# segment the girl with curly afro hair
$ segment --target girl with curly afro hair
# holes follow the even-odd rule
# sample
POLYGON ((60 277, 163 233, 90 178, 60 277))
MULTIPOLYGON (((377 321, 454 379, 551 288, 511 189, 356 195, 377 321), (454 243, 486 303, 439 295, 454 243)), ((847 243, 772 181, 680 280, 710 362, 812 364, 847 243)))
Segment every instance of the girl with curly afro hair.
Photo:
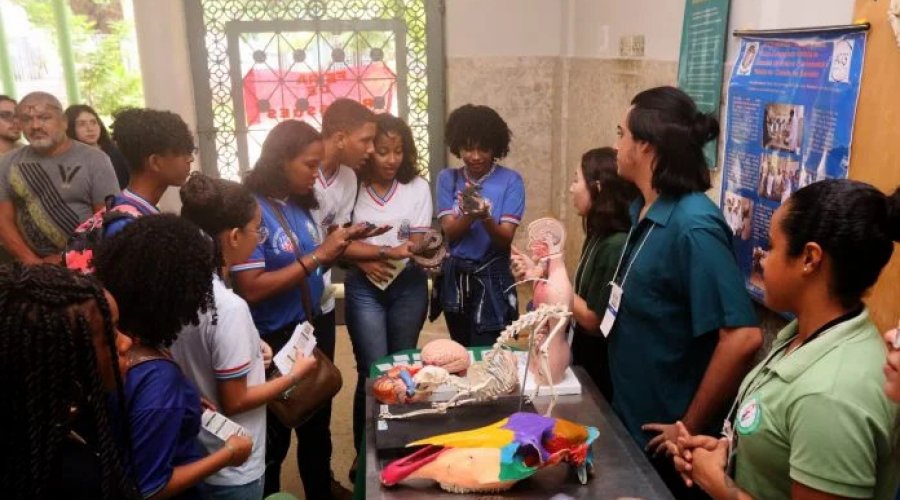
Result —
POLYGON ((130 345, 130 340, 114 330, 116 303, 93 279, 54 265, 27 266, 15 263, 0 267, 0 378, 5 385, 4 409, 0 414, 0 435, 4 448, 0 462, 0 483, 6 498, 52 499, 57 498, 140 499, 138 490, 127 472, 126 446, 113 431, 114 412, 107 404, 109 394, 119 394, 118 412, 124 414, 120 358, 130 345))
POLYGON ((497 162, 507 156, 512 134, 507 124, 494 109, 487 106, 467 104, 451 112, 446 125, 446 140, 451 153, 463 162, 463 167, 443 169, 438 178, 436 191, 439 222, 449 243, 450 255, 442 267, 442 276, 436 284, 432 310, 432 319, 439 314, 438 304, 442 308, 452 339, 466 346, 492 344, 501 331, 517 317, 517 299, 510 270, 510 254, 512 240, 524 214, 525 198, 524 181, 519 173, 497 162))
POLYGON ((233 435, 214 453, 204 456, 197 441, 202 411, 199 394, 171 358, 167 350, 183 326, 198 323, 198 313, 212 309, 212 275, 216 271, 212 244, 195 224, 174 215, 152 215, 136 219, 115 236, 104 240, 94 257, 96 275, 119 304, 119 328, 134 341, 127 354, 124 395, 131 434, 133 469, 141 493, 145 498, 156 495, 164 497, 200 498, 200 491, 196 486, 206 477, 224 467, 241 465, 250 455, 252 442, 248 437, 233 435))

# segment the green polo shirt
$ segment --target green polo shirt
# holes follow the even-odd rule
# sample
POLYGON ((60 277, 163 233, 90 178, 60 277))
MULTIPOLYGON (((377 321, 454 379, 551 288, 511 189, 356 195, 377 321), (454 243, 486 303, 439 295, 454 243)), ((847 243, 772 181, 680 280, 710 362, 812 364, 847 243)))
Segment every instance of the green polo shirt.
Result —
POLYGON ((639 199, 632 207, 633 228, 616 281, 623 284, 624 291, 618 316, 609 337, 610 369, 614 393, 613 406, 634 439, 643 447, 651 436, 640 430, 642 424, 654 422, 671 423, 683 417, 698 388, 717 343, 719 329, 757 325, 757 319, 733 254, 731 232, 717 207, 702 193, 692 193, 679 198, 661 197, 654 202, 643 220, 636 222, 643 201, 639 199))
POLYGON ((856 498, 892 499, 896 490, 900 466, 892 437, 898 407, 887 399, 883 391, 885 347, 878 331, 871 322, 867 310, 859 315, 832 327, 790 354, 784 355, 785 347, 796 334, 797 321, 792 322, 777 335, 771 359, 758 365, 745 379, 739 392, 742 397, 735 419, 736 436, 736 483, 754 497, 769 499, 790 498, 792 480, 832 495, 856 498))

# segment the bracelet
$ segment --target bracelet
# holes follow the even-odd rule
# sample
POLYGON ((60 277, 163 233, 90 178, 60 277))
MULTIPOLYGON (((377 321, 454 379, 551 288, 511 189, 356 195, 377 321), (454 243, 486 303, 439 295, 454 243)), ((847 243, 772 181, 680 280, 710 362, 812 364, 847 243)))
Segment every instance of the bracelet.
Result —
POLYGON ((379 251, 378 254, 380 259, 382 259, 386 258, 389 247, 387 245, 383 245, 379 247, 379 251))
POLYGON ((314 263, 319 267, 323 267, 322 263, 321 262, 314 252, 312 252, 309 254, 314 263))
POLYGON ((234 458, 236 452, 234 448, 226 441, 223 446, 230 452, 230 460, 234 458))
POLYGON ((309 271, 308 267, 303 263, 302 258, 298 258, 297 261, 301 266, 303 269, 306 275, 307 276, 311 276, 310 269, 309 271))

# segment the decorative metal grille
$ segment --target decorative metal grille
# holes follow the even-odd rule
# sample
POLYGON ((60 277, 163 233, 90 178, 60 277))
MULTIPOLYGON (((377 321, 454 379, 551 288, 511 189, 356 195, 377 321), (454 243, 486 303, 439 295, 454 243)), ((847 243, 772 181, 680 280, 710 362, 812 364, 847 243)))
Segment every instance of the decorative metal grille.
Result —
POLYGON ((441 126, 443 102, 442 2, 427 0, 186 0, 189 37, 191 44, 202 164, 207 172, 234 179, 253 163, 266 132, 280 120, 297 117, 318 126, 322 111, 334 98, 350 96, 378 112, 389 111, 408 120, 426 172, 443 153, 441 126))

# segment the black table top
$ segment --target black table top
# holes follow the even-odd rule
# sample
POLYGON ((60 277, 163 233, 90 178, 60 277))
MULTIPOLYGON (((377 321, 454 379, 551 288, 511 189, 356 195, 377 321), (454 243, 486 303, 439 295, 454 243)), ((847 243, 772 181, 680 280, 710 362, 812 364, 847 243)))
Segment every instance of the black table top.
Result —
MULTIPOLYGON (((597 427, 600 435, 593 444, 594 474, 585 486, 580 484, 571 466, 563 464, 540 470, 533 476, 518 483, 506 493, 487 495, 481 494, 463 495, 444 492, 434 482, 415 480, 389 488, 380 485, 379 473, 385 464, 411 451, 401 449, 403 445, 416 439, 447 432, 474 428, 495 422, 518 410, 519 398, 511 397, 496 401, 452 409, 445 415, 421 416, 406 420, 391 420, 379 425, 376 419, 380 406, 371 393, 372 379, 367 382, 366 417, 366 498, 389 500, 431 498, 530 498, 549 499, 557 495, 560 500, 569 498, 602 499, 636 498, 649 499, 668 499, 673 498, 640 449, 628 434, 623 425, 582 368, 572 367, 583 387, 582 395, 560 396, 551 416, 597 427)), ((550 397, 538 397, 532 407, 525 407, 522 411, 545 412, 550 397)), ((422 406, 391 407, 391 411, 397 413, 422 406)))

